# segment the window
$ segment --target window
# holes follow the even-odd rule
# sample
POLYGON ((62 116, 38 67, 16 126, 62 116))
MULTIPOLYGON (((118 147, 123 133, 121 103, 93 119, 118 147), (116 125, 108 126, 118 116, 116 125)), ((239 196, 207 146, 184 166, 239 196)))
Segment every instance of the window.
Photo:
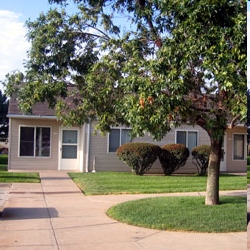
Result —
POLYGON ((195 131, 176 131, 176 143, 182 144, 186 146, 189 149, 190 153, 192 149, 197 146, 198 137, 198 133, 195 131))
POLYGON ((50 147, 51 141, 50 143, 51 137, 50 128, 46 127, 20 127, 20 134, 19 155, 21 156, 42 157, 50 157, 50 147))
POLYGON ((245 158, 246 145, 245 142, 245 135, 243 134, 234 134, 233 139, 233 147, 234 145, 233 154, 233 159, 236 160, 244 160, 245 158))
POLYGON ((78 131, 76 130, 63 130, 62 133, 62 159, 77 159, 77 151, 78 135, 78 131))
POLYGON ((129 129, 122 129, 119 128, 115 129, 111 129, 109 136, 109 148, 108 152, 116 152, 117 148, 122 145, 122 144, 127 143, 131 141, 131 135, 130 137, 131 130, 129 129))

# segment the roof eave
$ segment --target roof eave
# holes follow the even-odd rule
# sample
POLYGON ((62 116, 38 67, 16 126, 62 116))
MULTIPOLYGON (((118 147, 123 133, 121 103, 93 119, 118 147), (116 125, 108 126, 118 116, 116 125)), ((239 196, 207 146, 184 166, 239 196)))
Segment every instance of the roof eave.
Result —
POLYGON ((13 114, 8 114, 7 117, 10 118, 26 119, 42 119, 57 120, 59 119, 55 116, 38 115, 29 115, 13 114))

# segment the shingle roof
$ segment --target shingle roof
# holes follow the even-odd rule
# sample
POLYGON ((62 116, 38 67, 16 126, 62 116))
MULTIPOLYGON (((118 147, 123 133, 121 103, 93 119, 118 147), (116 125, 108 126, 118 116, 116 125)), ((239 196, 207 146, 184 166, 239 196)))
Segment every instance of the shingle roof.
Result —
POLYGON ((28 116, 55 116, 55 110, 49 108, 48 103, 44 102, 45 103, 37 103, 33 106, 31 114, 26 114, 19 109, 17 99, 15 98, 11 98, 9 102, 8 115, 9 116, 16 115, 21 116, 19 115, 28 116))

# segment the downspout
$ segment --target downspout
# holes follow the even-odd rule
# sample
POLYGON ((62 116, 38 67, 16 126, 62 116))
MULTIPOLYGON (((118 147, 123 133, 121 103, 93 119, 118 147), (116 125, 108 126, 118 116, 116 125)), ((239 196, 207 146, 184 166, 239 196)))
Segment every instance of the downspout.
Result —
POLYGON ((85 172, 89 172, 89 164, 90 148, 90 140, 91 126, 90 121, 87 125, 87 138, 86 153, 85 168, 85 172))
MULTIPOLYGON (((8 171, 11 170, 11 162, 12 152, 11 148, 12 142, 11 138, 12 140, 11 134, 12 136, 12 120, 13 119, 9 118, 9 127, 8 142, 8 171)), ((18 150, 18 156, 19 154, 19 148, 18 150)), ((19 129, 18 132, 19 134, 19 129)), ((18 143, 19 145, 19 142, 18 143)))

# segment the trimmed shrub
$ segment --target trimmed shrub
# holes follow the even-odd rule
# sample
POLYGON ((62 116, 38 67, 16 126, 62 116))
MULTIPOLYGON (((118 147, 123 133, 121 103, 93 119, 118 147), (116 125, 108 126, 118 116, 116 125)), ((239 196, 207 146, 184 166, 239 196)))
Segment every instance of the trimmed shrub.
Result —
POLYGON ((0 164, 4 164, 7 165, 8 163, 8 155, 3 154, 1 155, 0 156, 0 164))
POLYGON ((196 165, 199 175, 204 176, 202 175, 206 175, 208 166, 209 158, 211 147, 210 145, 201 145, 194 148, 193 149, 191 155, 192 153, 193 159, 193 163, 196 165))
POLYGON ((185 145, 181 144, 167 144, 163 146, 162 145, 162 150, 160 156, 159 154, 159 159, 161 163, 162 168, 165 175, 170 175, 175 171, 184 166, 189 156, 189 151, 187 147, 185 145))
POLYGON ((151 167, 157 158, 160 152, 161 152, 161 148, 158 146, 153 144, 147 143, 128 143, 121 145, 117 150, 117 155, 119 159, 123 161, 131 168, 134 173, 138 175, 142 175, 148 171, 151 167))

